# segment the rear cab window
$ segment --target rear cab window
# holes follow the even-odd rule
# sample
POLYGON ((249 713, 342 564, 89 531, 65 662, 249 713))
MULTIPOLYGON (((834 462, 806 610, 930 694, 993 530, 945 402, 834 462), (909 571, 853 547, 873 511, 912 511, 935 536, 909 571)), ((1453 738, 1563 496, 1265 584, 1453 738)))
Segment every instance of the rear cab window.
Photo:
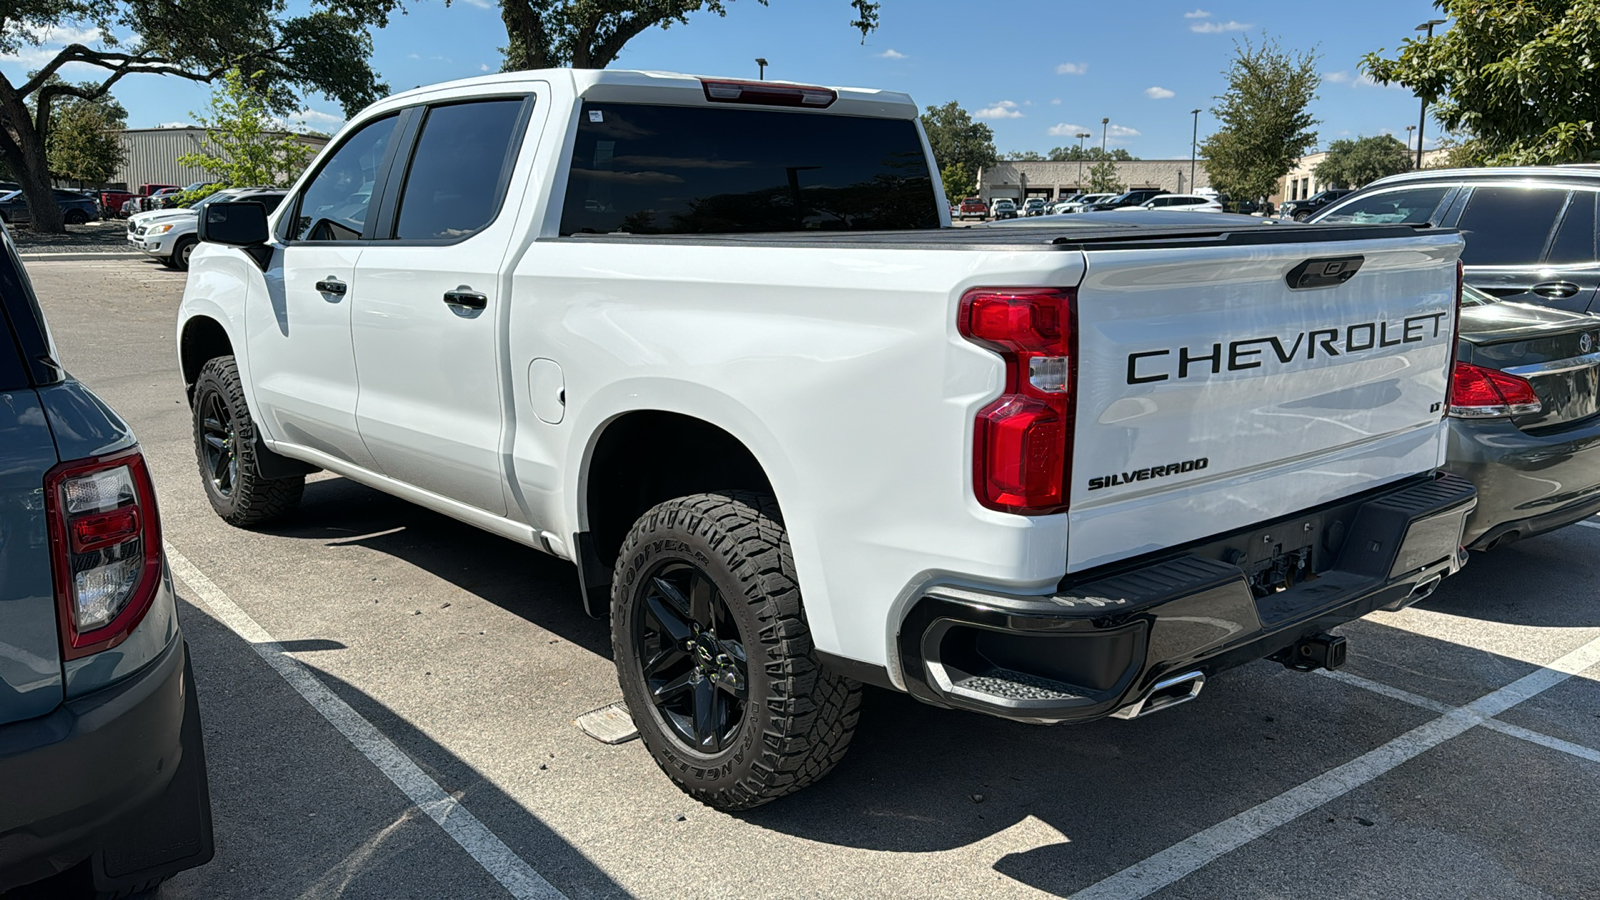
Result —
POLYGON ((644 235, 938 229, 943 198, 936 196, 925 152, 914 121, 761 109, 711 108, 585 102, 581 110, 560 226, 561 235, 628 233, 644 235))

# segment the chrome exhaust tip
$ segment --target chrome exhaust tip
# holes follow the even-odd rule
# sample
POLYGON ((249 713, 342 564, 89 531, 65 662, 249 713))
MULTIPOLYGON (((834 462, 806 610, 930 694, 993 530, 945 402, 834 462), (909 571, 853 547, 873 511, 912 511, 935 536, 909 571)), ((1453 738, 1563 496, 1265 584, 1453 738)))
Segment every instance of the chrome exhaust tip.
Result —
POLYGON ((1194 671, 1160 680, 1140 699, 1111 713, 1112 718, 1131 720, 1190 701, 1199 695, 1205 683, 1204 672, 1194 671))
POLYGON ((1424 600, 1437 590, 1443 579, 1443 575, 1436 575, 1414 586, 1406 601, 1408 605, 1424 600))

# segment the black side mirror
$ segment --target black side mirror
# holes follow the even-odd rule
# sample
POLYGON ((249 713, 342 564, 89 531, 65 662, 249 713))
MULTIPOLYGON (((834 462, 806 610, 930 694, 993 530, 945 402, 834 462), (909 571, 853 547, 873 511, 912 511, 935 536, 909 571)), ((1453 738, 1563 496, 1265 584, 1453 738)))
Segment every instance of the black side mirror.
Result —
POLYGON ((197 236, 200 241, 249 248, 265 245, 270 237, 265 206, 259 202, 249 201, 227 202, 219 201, 205 205, 197 223, 197 236))

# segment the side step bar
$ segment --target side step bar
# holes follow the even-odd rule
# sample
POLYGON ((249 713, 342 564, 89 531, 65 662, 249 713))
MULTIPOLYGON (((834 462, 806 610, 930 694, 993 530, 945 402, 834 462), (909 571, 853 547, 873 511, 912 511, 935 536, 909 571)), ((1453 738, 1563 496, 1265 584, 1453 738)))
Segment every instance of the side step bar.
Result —
POLYGON ((1192 671, 1184 674, 1170 677, 1158 682, 1140 699, 1111 713, 1111 717, 1128 720, 1148 715, 1190 701, 1199 695, 1205 683, 1205 675, 1199 671, 1192 671))

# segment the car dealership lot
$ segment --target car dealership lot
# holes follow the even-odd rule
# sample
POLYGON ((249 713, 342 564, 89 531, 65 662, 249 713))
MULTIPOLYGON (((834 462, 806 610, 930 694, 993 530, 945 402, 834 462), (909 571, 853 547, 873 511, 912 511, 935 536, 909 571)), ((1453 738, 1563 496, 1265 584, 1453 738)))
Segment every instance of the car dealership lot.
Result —
POLYGON ((569 565, 333 476, 315 476, 292 523, 256 533, 233 530, 213 516, 198 483, 171 332, 184 276, 139 259, 28 259, 28 265, 68 367, 131 421, 151 461, 201 696, 216 820, 217 859, 170 882, 164 897, 584 897, 925 896, 1270 897, 1312 894, 1361 897, 1583 897, 1600 877, 1600 629, 1600 521, 1481 555, 1420 607, 1347 625, 1352 661, 1335 677, 1294 673, 1264 661, 1215 677, 1196 702, 1143 720, 1040 729, 926 706, 873 689, 849 756, 836 772, 807 792, 740 816, 715 813, 684 796, 659 773, 638 741, 610 747, 583 736, 572 719, 618 698, 606 625, 583 615, 569 565))

